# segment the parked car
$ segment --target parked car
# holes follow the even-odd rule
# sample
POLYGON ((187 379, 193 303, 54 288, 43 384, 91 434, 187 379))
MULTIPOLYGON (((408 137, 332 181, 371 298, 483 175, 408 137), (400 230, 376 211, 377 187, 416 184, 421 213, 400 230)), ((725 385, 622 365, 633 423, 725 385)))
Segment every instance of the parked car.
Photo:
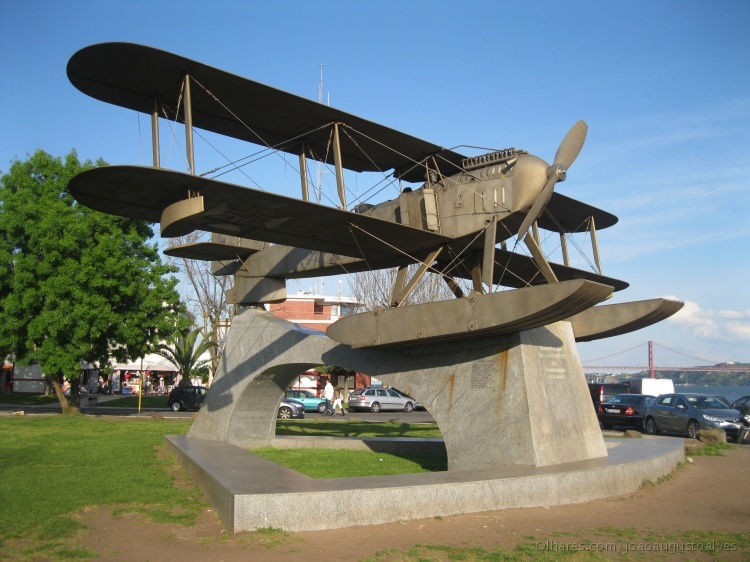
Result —
POLYGON ((604 429, 610 429, 615 426, 628 427, 634 427, 642 430, 646 415, 647 409, 656 399, 654 396, 642 394, 618 394, 608 401, 600 404, 597 414, 598 419, 604 429))
POLYGON ((588 386, 589 390, 595 410, 597 411, 600 404, 608 401, 615 396, 619 394, 630 393, 629 384, 603 383, 589 383, 588 386))
POLYGON ((684 393, 682 394, 671 394, 660 396, 648 409, 644 426, 647 433, 654 435, 663 431, 672 433, 687 434, 690 438, 697 439, 699 429, 723 429, 729 437, 736 438, 740 427, 740 412, 728 406, 714 396, 704 394, 684 393))
POLYGON ((300 402, 304 405, 305 411, 322 413, 325 413, 326 407, 326 402, 324 398, 320 398, 316 396, 311 392, 306 390, 287 390, 284 396, 288 399, 292 399, 300 402))
POLYGON ((375 388, 367 388, 353 391, 349 396, 347 402, 349 409, 358 410, 368 410, 374 413, 384 410, 401 410, 409 412, 415 409, 415 403, 414 399, 402 396, 393 389, 375 388))
POLYGON ((742 416, 750 414, 750 396, 743 396, 731 404, 731 407, 739 411, 742 416))
POLYGON ((281 419, 303 419, 305 416, 305 407, 300 401, 284 398, 282 398, 278 410, 277 417, 281 419))
POLYGON ((412 397, 406 393, 394 387, 390 387, 390 389, 396 392, 405 398, 412 400, 414 403, 414 409, 417 410, 426 410, 426 408, 412 397))
POLYGON ((207 396, 208 388, 200 386, 177 386, 168 394, 168 405, 173 411, 188 410, 199 410, 207 396))

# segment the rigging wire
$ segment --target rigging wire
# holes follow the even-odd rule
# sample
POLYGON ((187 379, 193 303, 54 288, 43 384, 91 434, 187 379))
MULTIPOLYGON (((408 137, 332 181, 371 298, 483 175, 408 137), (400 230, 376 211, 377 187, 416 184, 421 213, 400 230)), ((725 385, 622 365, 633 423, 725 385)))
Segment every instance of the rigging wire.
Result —
MULTIPOLYGON (((264 147, 263 150, 233 161, 225 155, 206 138, 202 134, 197 133, 205 142, 225 159, 228 163, 201 174, 203 176, 220 171, 225 170, 214 177, 219 177, 233 170, 238 170, 251 182, 263 191, 263 188, 241 169, 251 163, 256 162, 274 153, 281 157, 286 169, 291 168, 300 173, 280 152, 294 142, 302 139, 312 133, 333 125, 329 123, 273 146, 266 141, 262 136, 246 123, 198 80, 193 77, 194 82, 200 86, 209 96, 257 138, 264 147)), ((413 163, 412 167, 406 171, 413 170, 416 166, 425 165, 427 171, 431 169, 426 163, 430 157, 435 163, 436 172, 440 174, 441 180, 445 179, 442 172, 437 164, 438 159, 467 176, 482 180, 479 174, 464 170, 438 152, 418 161, 344 123, 341 123, 343 131, 356 148, 372 165, 383 177, 361 195, 357 194, 354 199, 359 202, 367 202, 395 183, 395 174, 388 174, 376 164, 353 135, 355 134, 387 149, 413 163)), ((469 248, 486 230, 486 226, 467 246, 453 256, 450 262, 444 267, 442 271, 451 271, 455 268, 457 263, 462 263, 461 257, 467 252, 469 248)), ((500 276, 499 285, 506 273, 510 273, 528 285, 532 284, 528 280, 524 280, 509 269, 511 255, 508 260, 501 264, 495 259, 495 263, 503 268, 500 276)), ((312 147, 309 148, 311 157, 320 162, 326 163, 330 154, 332 128, 326 147, 326 154, 323 160, 316 159, 312 147)), ((591 262, 572 237, 570 242, 586 260, 591 268, 595 269, 591 262)), ((484 199, 488 198, 468 184, 461 184, 461 187, 484 199)), ((184 83, 183 79, 175 115, 175 124, 179 116, 179 108, 182 102, 184 83)), ((384 241, 380 240, 415 262, 420 262, 415 258, 384 241)), ((172 136, 172 143, 176 141, 174 125, 170 125, 172 136)), ((323 194, 320 186, 316 195, 318 204, 323 194)), ((517 238, 511 254, 516 252, 520 240, 517 238)), ((467 145, 460 145, 470 148, 488 150, 483 147, 474 147, 467 145)), ((351 233, 361 252, 363 252, 353 232, 351 233)), ((560 227, 559 223, 548 213, 551 220, 560 227)), ((328 202, 335 206, 337 205, 326 195, 328 202)), ((438 274, 443 273, 429 266, 432 271, 438 274)), ((353 225, 374 238, 378 238, 362 229, 353 225)), ((185 162, 184 154, 180 154, 185 162)), ((351 194, 352 190, 346 189, 351 194)))
MULTIPOLYGON (((428 264, 422 260, 415 257, 400 249, 386 241, 380 238, 359 226, 350 222, 348 224, 350 228, 354 228, 362 232, 408 258, 414 262, 425 265, 432 273, 440 274, 441 272, 432 266, 432 264, 428 264)), ((359 244, 355 237, 355 241, 359 248, 359 244)))

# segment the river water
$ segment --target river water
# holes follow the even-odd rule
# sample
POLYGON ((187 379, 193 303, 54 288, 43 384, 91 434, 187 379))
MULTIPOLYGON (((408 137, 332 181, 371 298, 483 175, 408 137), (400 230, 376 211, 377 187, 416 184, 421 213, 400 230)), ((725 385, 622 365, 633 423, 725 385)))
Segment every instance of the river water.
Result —
POLYGON ((730 404, 742 396, 750 395, 750 386, 717 386, 681 385, 675 385, 675 392, 680 393, 699 393, 722 396, 728 399, 730 404))

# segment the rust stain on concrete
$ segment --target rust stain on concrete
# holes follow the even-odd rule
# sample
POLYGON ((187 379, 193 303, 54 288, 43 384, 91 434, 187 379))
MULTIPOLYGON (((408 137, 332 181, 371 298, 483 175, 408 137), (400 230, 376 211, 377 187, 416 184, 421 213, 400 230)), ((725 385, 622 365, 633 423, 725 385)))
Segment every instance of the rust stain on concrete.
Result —
POLYGON ((509 355, 508 350, 502 350, 496 357, 501 380, 500 381, 500 391, 501 397, 504 396, 507 380, 508 369, 509 355))
POLYGON ((455 373, 453 373, 448 377, 449 395, 448 410, 452 409, 453 403, 453 399, 455 383, 455 373))

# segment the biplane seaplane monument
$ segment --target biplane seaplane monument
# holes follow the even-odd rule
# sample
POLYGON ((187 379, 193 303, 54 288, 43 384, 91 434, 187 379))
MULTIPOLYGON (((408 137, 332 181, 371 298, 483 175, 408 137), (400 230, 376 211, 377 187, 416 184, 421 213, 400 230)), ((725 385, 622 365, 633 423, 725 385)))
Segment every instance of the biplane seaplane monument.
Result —
MULTIPOLYGON (((178 456, 234 531, 273 526, 291 530, 328 528, 464 512, 580 501, 629 491, 669 471, 682 457, 682 444, 666 440, 623 440, 614 447, 603 440, 574 343, 636 331, 674 314, 683 303, 662 299, 607 305, 602 303, 628 283, 602 275, 596 233, 617 223, 614 215, 556 192, 583 147, 588 127, 580 120, 566 133, 551 163, 514 147, 469 157, 321 104, 154 48, 126 43, 104 43, 82 49, 69 60, 67 74, 75 87, 96 99, 152 115, 153 166, 109 166, 83 172, 70 181, 69 190, 80 203, 104 212, 159 223, 164 238, 200 230, 212 233, 212 241, 171 247, 167 254, 212 261, 215 275, 234 275, 233 301, 241 310, 233 320, 219 369, 205 403, 186 437, 169 438, 178 456), (301 371, 324 363, 367 373, 411 392, 431 413, 441 430, 448 461, 448 472, 380 478, 313 480, 251 454, 249 447, 291 445, 275 435, 276 411, 284 390, 301 371), (286 299, 286 280, 383 269, 398 268, 389 302, 374 310, 341 318, 323 335, 275 318, 259 306, 286 299), (203 129, 298 157, 301 200, 196 175, 193 151, 193 128, 203 129), (376 204, 348 204, 344 170, 379 173, 396 187, 394 199, 376 204), (160 168, 159 117, 184 122, 188 172, 160 168), (340 203, 338 209, 309 201, 308 161, 333 166, 340 203), (414 305, 405 304, 414 287, 429 272, 442 276, 456 298, 414 305), (572 267, 568 257, 568 241, 577 234, 590 238, 594 264, 589 270, 572 267), (544 236, 558 236, 563 263, 551 262, 543 251, 544 236), (360 502, 347 501, 355 487, 360 502)), ((362 446, 360 440, 308 440, 305 446, 362 446)))

